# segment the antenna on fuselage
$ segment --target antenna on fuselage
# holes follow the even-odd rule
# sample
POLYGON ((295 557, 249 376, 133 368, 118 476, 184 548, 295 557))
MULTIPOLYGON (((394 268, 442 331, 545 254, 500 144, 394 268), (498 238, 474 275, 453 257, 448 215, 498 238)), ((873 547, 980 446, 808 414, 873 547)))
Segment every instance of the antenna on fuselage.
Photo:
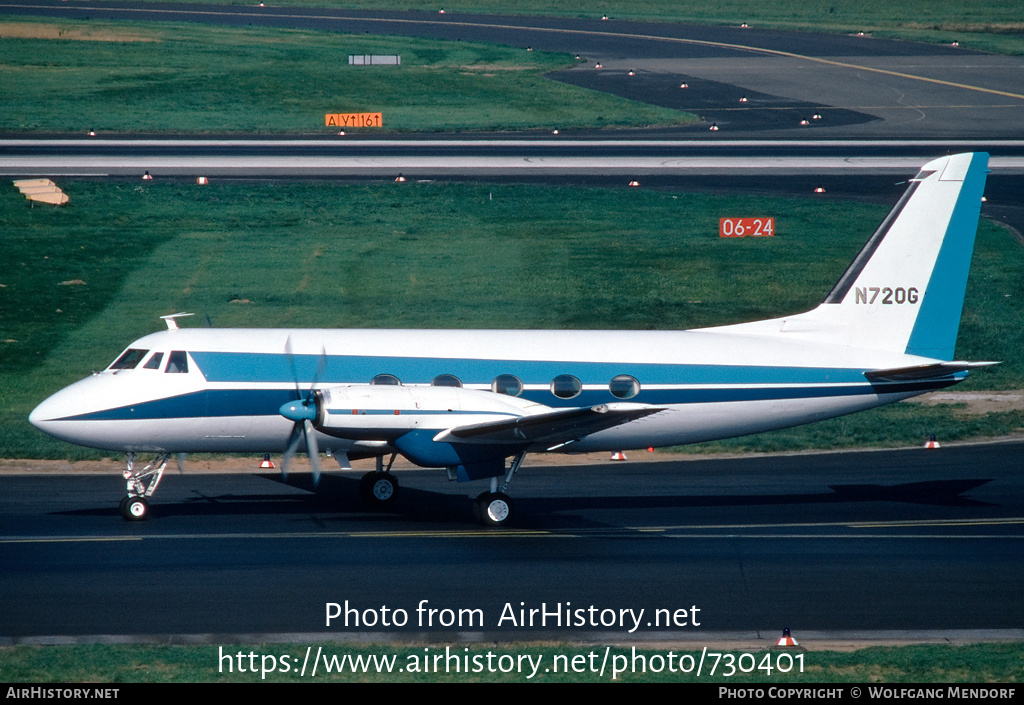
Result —
POLYGON ((164 320, 169 330, 177 330, 179 327, 175 319, 182 317, 186 317, 194 315, 193 313, 181 312, 163 316, 159 317, 164 320))

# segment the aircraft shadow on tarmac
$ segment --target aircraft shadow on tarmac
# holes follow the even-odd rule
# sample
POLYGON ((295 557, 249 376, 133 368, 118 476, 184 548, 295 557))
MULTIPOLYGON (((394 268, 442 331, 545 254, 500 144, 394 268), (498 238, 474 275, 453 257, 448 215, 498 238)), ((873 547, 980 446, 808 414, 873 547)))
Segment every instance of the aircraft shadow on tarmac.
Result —
MULTIPOLYGON (((778 494, 754 494, 610 496, 583 496, 515 497, 519 528, 567 528, 605 524, 602 518, 585 516, 586 512, 598 510, 619 510, 639 516, 652 509, 686 509, 765 506, 786 507, 809 505, 890 502, 946 507, 982 507, 995 505, 962 496, 992 479, 947 479, 889 485, 868 484, 830 485, 830 492, 778 494)), ((285 480, 279 475, 257 475, 309 493, 281 493, 200 495, 180 501, 155 502, 152 506, 154 520, 170 516, 211 516, 264 514, 306 516, 317 514, 319 523, 338 521, 373 523, 400 521, 430 524, 466 523, 472 520, 473 499, 469 495, 444 493, 412 487, 402 487, 400 495, 393 504, 383 509, 369 508, 359 496, 357 477, 324 475, 315 489, 309 474, 296 474, 285 480)), ((92 516, 119 515, 117 506, 58 512, 62 515, 92 516)))

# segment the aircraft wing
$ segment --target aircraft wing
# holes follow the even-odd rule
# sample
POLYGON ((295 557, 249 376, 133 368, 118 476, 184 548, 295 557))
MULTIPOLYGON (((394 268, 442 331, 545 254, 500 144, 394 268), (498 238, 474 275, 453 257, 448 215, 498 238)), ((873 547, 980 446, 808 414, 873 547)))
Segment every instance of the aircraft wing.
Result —
POLYGON ((870 370, 864 372, 865 377, 871 382, 896 382, 919 381, 939 378, 976 368, 994 365, 1001 363, 988 361, 984 362, 949 361, 915 366, 870 370))
POLYGON ((607 404, 592 407, 561 409, 518 417, 510 420, 506 419, 455 427, 442 432, 433 439, 439 442, 477 444, 506 444, 515 445, 548 443, 553 447, 566 444, 593 433, 610 428, 662 411, 663 407, 654 407, 631 405, 624 407, 612 407, 607 404))

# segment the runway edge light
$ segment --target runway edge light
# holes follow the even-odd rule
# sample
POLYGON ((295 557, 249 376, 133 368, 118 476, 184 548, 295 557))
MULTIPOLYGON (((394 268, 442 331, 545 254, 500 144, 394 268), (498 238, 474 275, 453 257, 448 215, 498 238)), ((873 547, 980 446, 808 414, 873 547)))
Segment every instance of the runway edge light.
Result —
POLYGON ((263 461, 261 463, 259 467, 262 469, 272 469, 276 467, 270 458, 270 453, 264 455, 263 461))
POLYGON ((940 445, 936 438, 935 434, 930 434, 929 440, 926 443, 924 447, 927 449, 936 449, 940 448, 940 445))

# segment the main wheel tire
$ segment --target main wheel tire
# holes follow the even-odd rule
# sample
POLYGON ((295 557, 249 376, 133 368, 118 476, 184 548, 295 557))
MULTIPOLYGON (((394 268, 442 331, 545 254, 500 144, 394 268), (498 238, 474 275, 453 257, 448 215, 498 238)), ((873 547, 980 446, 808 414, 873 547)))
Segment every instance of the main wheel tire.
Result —
POLYGON ((124 519, 131 521, 140 521, 148 518, 149 509, 147 500, 143 497, 135 496, 127 496, 120 502, 120 510, 124 519))
POLYGON ((504 526, 509 524, 513 516, 513 500, 507 495, 500 492, 485 492, 476 498, 475 513, 479 521, 486 526, 504 526))
POLYGON ((389 472, 369 472, 360 479, 360 493, 364 500, 377 506, 387 506, 394 502, 398 495, 399 485, 396 477, 389 472))

